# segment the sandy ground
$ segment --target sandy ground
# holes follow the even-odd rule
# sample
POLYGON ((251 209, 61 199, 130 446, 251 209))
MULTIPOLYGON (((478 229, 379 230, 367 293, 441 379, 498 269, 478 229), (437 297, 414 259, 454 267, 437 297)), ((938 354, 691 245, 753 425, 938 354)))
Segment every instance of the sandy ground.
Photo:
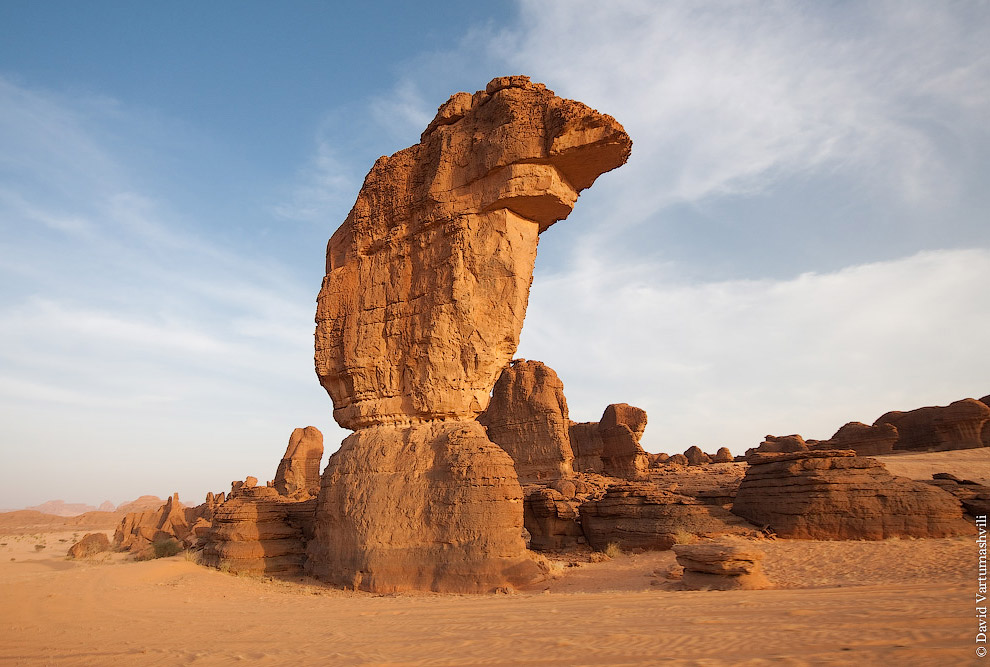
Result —
POLYGON ((930 480, 933 473, 948 472, 964 479, 968 479, 990 486, 990 448, 975 449, 941 452, 911 453, 896 454, 874 457, 882 462, 892 474, 908 477, 912 479, 930 480))
POLYGON ((239 577, 200 567, 183 556, 136 563, 119 554, 106 554, 82 563, 63 559, 74 534, 70 533, 0 536, 0 665, 224 665, 603 665, 654 664, 687 665, 848 664, 975 665, 975 538, 865 542, 762 541, 767 573, 782 589, 745 592, 674 591, 664 575, 674 563, 672 552, 628 554, 603 563, 554 561, 559 575, 544 591, 497 596, 374 595, 328 589, 311 582, 239 577))

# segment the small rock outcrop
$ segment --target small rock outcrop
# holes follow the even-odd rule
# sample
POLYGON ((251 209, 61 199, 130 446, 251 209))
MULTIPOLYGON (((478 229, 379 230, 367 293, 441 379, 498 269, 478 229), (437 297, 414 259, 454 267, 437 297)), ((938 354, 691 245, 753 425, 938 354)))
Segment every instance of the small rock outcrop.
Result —
POLYGON ((485 427, 489 439, 498 445, 512 457, 520 484, 544 483, 573 475, 573 456, 568 431, 569 422, 567 405, 562 383, 554 371, 540 361, 514 360, 504 369, 495 385, 488 408, 477 419, 485 427))
POLYGON ((77 559, 84 558, 110 550, 110 541, 105 533, 91 533, 86 535, 79 541, 70 547, 67 554, 67 558, 77 559))
POLYGON ((764 552, 749 546, 713 543, 681 544, 672 546, 677 562, 684 568, 681 587, 688 590, 759 590, 773 587, 762 571, 761 562, 765 556, 764 552))
POLYGON ((282 496, 274 487, 242 487, 240 492, 217 507, 214 512, 212 526, 205 537, 203 564, 233 573, 295 575, 302 573, 307 542, 312 538, 316 502, 315 498, 301 501, 282 496))
POLYGON ((722 447, 717 450, 716 454, 712 458, 712 462, 717 463, 730 463, 734 461, 734 457, 730 450, 726 447, 722 447))
POLYGON ((631 151, 631 139, 614 119, 519 76, 494 78, 482 92, 454 94, 438 111, 416 145, 378 160, 366 177, 352 210, 328 242, 325 275, 316 306, 315 365, 320 382, 333 400, 335 421, 353 431, 330 458, 321 480, 313 539, 308 546, 307 572, 332 583, 380 593, 414 589, 448 592, 483 592, 532 584, 544 575, 526 552, 523 537, 523 494, 510 456, 490 439, 476 417, 485 410, 497 378, 516 351, 529 295, 539 235, 571 212, 580 191, 591 186, 599 175, 623 165, 631 151))
POLYGON ((894 476, 876 459, 856 456, 855 452, 835 450, 751 455, 746 458, 750 465, 736 493, 731 511, 760 527, 769 527, 780 537, 829 540, 860 539, 879 540, 891 537, 945 537, 973 533, 973 526, 963 519, 960 504, 951 494, 924 483, 894 476))
POLYGON ((963 479, 949 473, 934 473, 932 481, 927 482, 950 493, 960 501, 965 512, 973 517, 990 515, 990 487, 968 479, 963 479))
POLYGON ((277 469, 273 485, 279 494, 286 497, 304 500, 318 495, 320 486, 320 464, 323 454, 323 435, 316 427, 308 426, 293 430, 285 453, 277 469))
POLYGON ((747 450, 746 454, 757 453, 784 453, 806 451, 810 449, 803 437, 797 434, 791 434, 793 435, 781 436, 766 435, 764 440, 758 447, 747 450))
POLYGON ((570 437, 575 454, 574 467, 575 471, 600 473, 609 476, 633 480, 641 478, 650 466, 650 456, 641 448, 640 441, 647 423, 647 416, 644 410, 624 403, 608 405, 599 422, 570 423, 570 437))
POLYGON ((573 548, 585 541, 579 517, 578 502, 574 500, 573 494, 569 498, 557 490, 546 488, 537 488, 527 495, 525 499, 524 524, 530 535, 530 548, 536 550, 556 550, 573 548))
POLYGON ((828 440, 815 445, 814 449, 826 449, 853 450, 860 456, 877 456, 891 453, 898 439, 898 430, 893 424, 884 423, 871 426, 858 422, 849 422, 843 426, 828 440))
POLYGON ((148 549, 155 540, 173 538, 186 547, 192 546, 196 541, 194 529, 209 509, 205 506, 187 507, 180 502, 176 492, 158 510, 132 513, 125 515, 115 532, 113 542, 116 549, 139 553, 148 549))
POLYGON ((898 438, 894 450, 937 451, 977 448, 985 446, 983 436, 984 427, 990 419, 990 408, 984 402, 969 398, 945 406, 925 407, 905 412, 894 411, 886 413, 874 422, 875 426, 889 424, 897 428, 898 438))
POLYGON ((708 464, 712 462, 711 457, 703 451, 698 446, 691 446, 684 452, 684 456, 687 460, 689 465, 695 466, 708 464))
POLYGON ((753 528, 720 507, 704 504, 694 498, 668 491, 648 483, 628 482, 611 486, 602 498, 591 498, 580 505, 580 514, 583 530, 589 544, 597 550, 603 550, 612 542, 625 549, 667 550, 685 536, 711 536, 735 533, 747 533, 753 528))

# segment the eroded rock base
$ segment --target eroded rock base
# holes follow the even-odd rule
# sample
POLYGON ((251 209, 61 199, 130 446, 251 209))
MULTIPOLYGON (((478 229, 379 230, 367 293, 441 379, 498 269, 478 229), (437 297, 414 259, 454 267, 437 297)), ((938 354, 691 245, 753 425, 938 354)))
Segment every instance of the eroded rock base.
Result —
POLYGON ((522 536, 523 498, 510 456, 487 438, 483 425, 467 419, 398 426, 381 425, 361 429, 344 440, 339 451, 332 456, 322 478, 314 537, 308 548, 307 572, 334 585, 374 592, 417 590, 462 593, 483 593, 535 584, 545 576, 542 569, 528 556, 522 536))

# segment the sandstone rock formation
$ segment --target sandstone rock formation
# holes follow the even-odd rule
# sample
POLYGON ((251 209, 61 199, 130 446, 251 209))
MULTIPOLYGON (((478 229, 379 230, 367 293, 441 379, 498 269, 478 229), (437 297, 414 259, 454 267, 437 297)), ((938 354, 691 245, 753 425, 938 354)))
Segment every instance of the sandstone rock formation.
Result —
POLYGON ((924 483, 892 476, 877 459, 856 456, 854 451, 833 450, 751 455, 747 458, 750 466, 736 493, 732 512, 759 526, 769 526, 778 536, 801 539, 885 539, 891 537, 942 537, 970 534, 974 527, 963 519, 959 501, 946 492, 924 483))
POLYGON ((126 514, 116 529, 113 542, 116 549, 139 553, 147 549, 153 541, 160 539, 173 538, 188 547, 195 543, 196 539, 194 528, 207 511, 207 506, 187 507, 180 502, 176 492, 159 509, 126 514))
POLYGON ((875 425, 890 424, 897 428, 898 437, 894 450, 923 450, 938 451, 975 448, 984 446, 983 433, 984 426, 990 419, 990 407, 978 400, 968 398, 952 403, 948 406, 925 407, 905 412, 893 411, 885 414, 876 420, 875 425))
POLYGON ((572 466, 575 471, 590 473, 603 473, 602 452, 604 447, 599 422, 573 422, 569 424, 568 432, 574 458, 572 466))
POLYGON ((962 479, 952 474, 943 472, 934 474, 932 479, 929 483, 950 493, 960 501, 965 512, 973 517, 990 515, 990 487, 968 479, 962 479))
POLYGON ((602 499, 591 498, 580 505, 580 514, 583 530, 589 544, 595 549, 602 550, 611 542, 625 549, 638 548, 656 550, 669 549, 683 535, 717 535, 749 532, 751 527, 720 507, 704 504, 693 498, 658 488, 655 484, 628 482, 611 486, 602 499))
POLYGON ((76 559, 88 557, 96 554, 108 551, 110 548, 110 541, 105 533, 91 533, 86 535, 80 540, 69 548, 67 555, 68 558, 76 559))
POLYGON ((301 500, 318 496, 320 485, 320 464, 323 453, 323 435, 316 427, 309 426, 293 430, 285 453, 277 469, 273 485, 280 495, 301 500))
POLYGON ((568 431, 568 411, 562 383, 552 369, 538 361, 515 360, 502 371, 495 385, 488 408, 477 418, 486 428, 488 438, 507 452, 512 457, 520 484, 543 483, 573 475, 573 457, 568 431))
POLYGON ((525 497, 524 525, 530 535, 530 548, 536 550, 552 550, 572 548, 585 541, 579 517, 578 502, 553 489, 545 488, 538 488, 525 497))
POLYGON ((689 590, 755 590, 772 588, 772 585, 764 575, 760 564, 765 555, 762 551, 748 546, 712 543, 682 544, 672 546, 677 561, 684 569, 682 580, 682 587, 689 590))
POLYGON ((784 436, 777 436, 767 435, 762 443, 758 447, 746 451, 747 455, 754 452, 765 453, 774 453, 808 451, 809 447, 801 435, 796 434, 784 436))
POLYGON ((681 454, 675 454, 668 457, 665 461, 667 465, 679 465, 684 466, 689 465, 689 461, 685 455, 681 454))
POLYGON ((204 536, 205 547, 203 554, 203 564, 234 573, 261 574, 301 574, 303 569, 307 541, 312 537, 316 502, 316 498, 300 501, 280 495, 275 488, 254 486, 249 488, 242 488, 239 494, 216 507, 211 527, 204 536))
POLYGON ((717 450, 716 454, 712 458, 712 462, 717 463, 730 463, 734 461, 734 457, 730 450, 726 447, 722 447, 717 450))
POLYGON ((571 423, 569 433, 575 456, 574 469, 581 472, 592 472, 632 480, 641 478, 650 465, 650 455, 643 450, 640 443, 647 421, 646 412, 639 408, 622 403, 609 405, 598 422, 571 423))
POLYGON ((684 456, 687 460, 689 465, 697 466, 698 465, 703 465, 711 463, 711 458, 697 446, 691 446, 684 452, 684 456))
POLYGON ((890 423, 885 423, 871 426, 858 422, 849 422, 843 426, 827 441, 816 443, 814 449, 829 449, 852 450, 860 456, 877 456, 891 453, 898 438, 898 429, 890 423))
POLYGON ((509 455, 491 441, 475 418, 486 408, 498 374, 515 353, 527 303, 539 234, 568 215, 580 191, 627 160, 632 143, 618 122, 577 102, 562 99, 523 76, 494 78, 482 92, 454 94, 441 108, 416 145, 378 160, 369 172, 350 214, 328 242, 326 273, 318 299, 315 362, 320 381, 333 400, 335 421, 355 431, 330 459, 321 481, 314 538, 308 548, 307 570, 334 583, 374 591, 414 589, 478 592, 531 582, 542 575, 524 549, 522 492, 509 455))

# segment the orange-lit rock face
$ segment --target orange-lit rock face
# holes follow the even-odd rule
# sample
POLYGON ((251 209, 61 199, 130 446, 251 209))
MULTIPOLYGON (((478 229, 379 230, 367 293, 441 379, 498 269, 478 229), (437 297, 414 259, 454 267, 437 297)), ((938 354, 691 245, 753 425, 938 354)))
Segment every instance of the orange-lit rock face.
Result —
POLYGON ((417 145, 378 160, 367 177, 353 209, 327 245, 327 272, 317 303, 316 370, 333 401, 335 419, 346 428, 478 415, 487 405, 489 394, 502 367, 514 355, 526 310, 539 233, 569 214, 580 191, 590 186, 600 174, 624 164, 632 142, 615 120, 575 101, 564 100, 525 77, 501 77, 476 94, 458 93, 443 105, 417 145))

